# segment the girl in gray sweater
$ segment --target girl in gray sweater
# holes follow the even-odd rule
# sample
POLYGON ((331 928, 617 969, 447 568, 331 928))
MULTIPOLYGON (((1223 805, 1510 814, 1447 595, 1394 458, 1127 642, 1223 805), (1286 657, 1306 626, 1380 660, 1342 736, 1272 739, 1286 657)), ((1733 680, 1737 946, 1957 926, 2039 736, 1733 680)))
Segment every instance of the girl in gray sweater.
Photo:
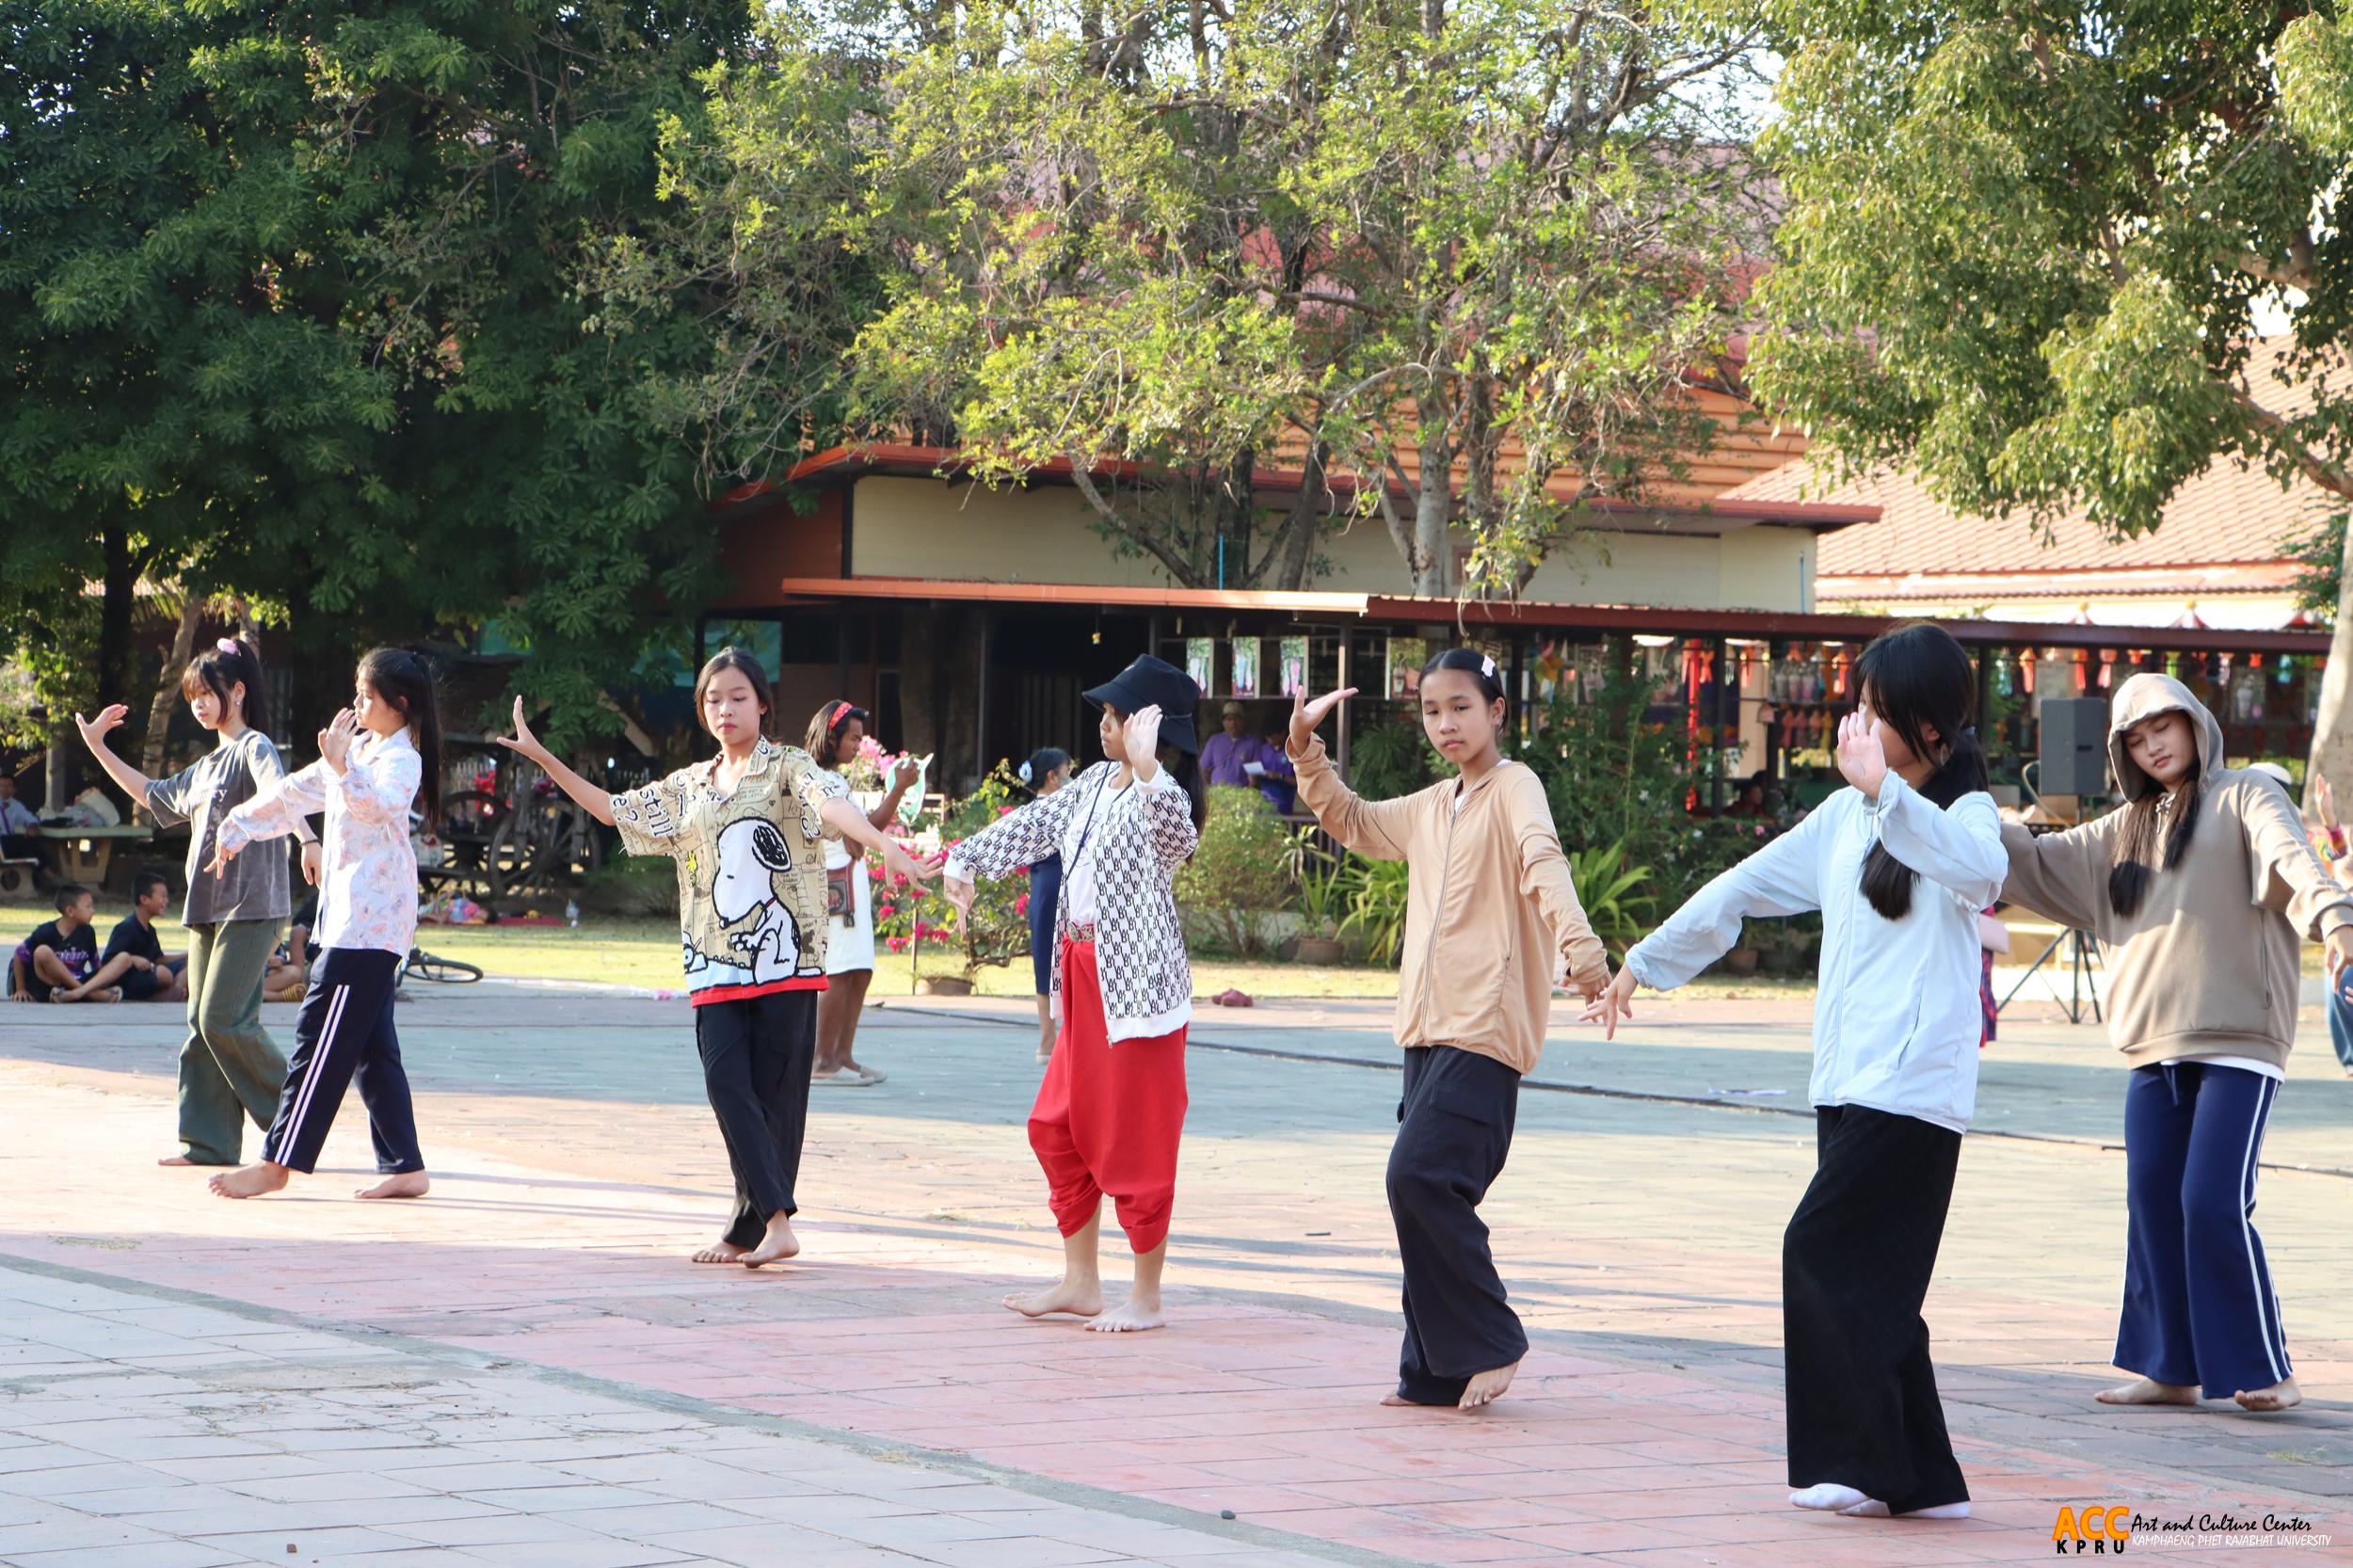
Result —
POLYGON ((2137 1379, 2097 1396, 2103 1402, 2197 1404, 2201 1397, 2230 1397, 2250 1411, 2282 1410, 2299 1402, 2267 1262, 2251 1221, 2264 1127, 2282 1082, 2298 1003, 2300 940, 2326 940, 2331 981, 2353 954, 2353 899, 2332 880, 2282 787, 2269 776, 2227 768, 2220 725, 2183 683, 2142 673, 2125 681, 2113 699, 2108 752, 2122 808, 2068 832, 2036 838, 2015 824, 2003 829, 2009 867, 2004 899, 2098 936, 2114 984, 2105 1022, 2131 1072, 2125 1100, 2129 1255, 2115 1362, 2137 1379))

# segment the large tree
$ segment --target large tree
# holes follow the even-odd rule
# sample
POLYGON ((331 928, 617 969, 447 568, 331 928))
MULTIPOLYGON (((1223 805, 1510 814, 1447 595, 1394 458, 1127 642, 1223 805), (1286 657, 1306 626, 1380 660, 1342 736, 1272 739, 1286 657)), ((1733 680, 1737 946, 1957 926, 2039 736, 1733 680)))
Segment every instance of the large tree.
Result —
POLYGON ((709 341, 687 313, 600 313, 591 294, 658 207, 659 147, 666 124, 703 113, 699 73, 752 30, 742 5, 493 0, 218 7, 176 0, 0 0, 0 170, 10 204, 0 225, 0 344, 11 379, 0 430, 0 603, 12 632, 65 627, 102 585, 96 697, 129 697, 128 616, 141 576, 191 594, 236 593, 287 629, 306 710, 337 697, 355 645, 489 624, 535 654, 530 680, 558 701, 559 728, 610 725, 598 701, 689 614, 711 562, 691 456, 660 423, 673 381, 708 361, 709 341))
MULTIPOLYGON (((1851 467, 1909 464, 1942 500, 1969 513, 2049 515, 2077 505, 2119 537, 2154 528, 2176 488, 2219 456, 2250 462, 2353 503, 2353 249, 2346 169, 2353 157, 2353 40, 2334 5, 1926 3, 1886 8, 1822 0, 1763 0, 1787 63, 1778 91, 1782 114, 1763 146, 1788 188, 1780 268, 1764 282, 1753 381, 1772 411, 1805 426, 1820 453, 1851 467), (2286 351, 2257 353, 2258 317, 2285 310, 2292 326, 2286 351)), ((2341 599, 2313 760, 2322 772, 2353 778, 2353 601, 2341 599)))
POLYGON ((1385 522, 1417 592, 1516 587, 1576 526, 1580 502, 1626 499, 1707 440, 1685 381, 1711 369, 1744 279, 1743 163, 1713 139, 1721 90, 1751 41, 1694 7, 1602 6, 1580 0, 1423 0, 1305 10, 1272 0, 1136 9, 1003 0, 959 12, 890 80, 860 239, 885 267, 893 303, 861 340, 873 415, 948 434, 985 476, 1014 477, 1065 461, 1111 535, 1188 584, 1300 585, 1330 487, 1385 522), (1270 465, 1305 470, 1296 505, 1262 507, 1251 475, 1270 465), (1474 545, 1469 584, 1454 568, 1457 541, 1474 545))

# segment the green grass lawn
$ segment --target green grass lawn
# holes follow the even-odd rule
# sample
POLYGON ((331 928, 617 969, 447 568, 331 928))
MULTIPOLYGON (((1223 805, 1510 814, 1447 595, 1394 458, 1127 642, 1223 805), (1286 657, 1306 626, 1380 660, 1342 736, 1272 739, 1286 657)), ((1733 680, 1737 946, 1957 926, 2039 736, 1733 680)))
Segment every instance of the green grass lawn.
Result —
MULTIPOLYGON (((659 989, 681 984, 680 940, 676 922, 665 919, 585 916, 580 926, 422 926, 417 942, 428 952, 480 966, 488 975, 505 978, 602 983, 659 989)), ((1195 994, 1211 995, 1235 986, 1256 998, 1389 998, 1395 995, 1395 970, 1369 966, 1309 966, 1273 960, 1241 960, 1197 954, 1193 961, 1195 994)), ((1760 976, 1743 979, 1709 976, 1693 983, 1682 994, 1698 997, 1784 996, 1810 994, 1812 978, 1760 976)), ((1006 966, 982 968, 976 989, 983 996, 1015 998, 1033 995, 1032 968, 1026 957, 1006 966)), ((9 946, 55 913, 47 904, 18 898, 0 902, 0 933, 9 946)), ((872 993, 885 999, 911 994, 913 974, 908 956, 881 953, 872 993)), ((129 900, 101 896, 96 928, 101 945, 119 920, 129 913, 129 900)), ((186 941, 175 911, 156 922, 166 950, 184 950, 186 941)), ((944 953, 925 952, 921 971, 925 976, 955 972, 944 953)))

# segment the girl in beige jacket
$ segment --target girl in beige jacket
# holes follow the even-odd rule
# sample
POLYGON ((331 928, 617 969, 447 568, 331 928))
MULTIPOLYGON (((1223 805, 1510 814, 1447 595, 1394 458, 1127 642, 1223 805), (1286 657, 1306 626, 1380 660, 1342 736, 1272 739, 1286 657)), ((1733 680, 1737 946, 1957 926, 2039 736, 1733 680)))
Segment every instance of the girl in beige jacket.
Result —
POLYGON ((1405 1328, 1398 1387, 1385 1403, 1481 1406, 1505 1391, 1529 1342, 1505 1295, 1477 1208, 1502 1169, 1512 1142, 1519 1079, 1538 1064, 1553 986, 1563 974, 1589 999, 1609 980, 1605 952, 1583 914, 1540 779, 1523 764, 1502 759, 1497 745, 1508 704, 1493 658, 1459 648, 1435 657, 1421 673, 1420 704, 1426 736, 1459 775, 1405 798, 1369 803, 1337 777, 1314 728, 1353 688, 1294 706, 1289 746, 1304 801, 1336 840, 1365 856, 1408 862, 1410 881, 1395 1031, 1404 1053, 1404 1088, 1386 1182, 1403 1267, 1405 1328))

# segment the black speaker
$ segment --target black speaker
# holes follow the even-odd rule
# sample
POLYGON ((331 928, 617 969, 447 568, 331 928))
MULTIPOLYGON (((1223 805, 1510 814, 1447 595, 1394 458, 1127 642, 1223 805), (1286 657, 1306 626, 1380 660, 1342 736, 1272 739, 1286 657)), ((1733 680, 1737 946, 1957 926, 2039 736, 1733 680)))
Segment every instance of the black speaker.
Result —
POLYGON ((2105 697, 2051 697, 2039 703, 2039 766, 2036 789, 2041 794, 2092 796, 2106 792, 2108 706, 2105 697))

